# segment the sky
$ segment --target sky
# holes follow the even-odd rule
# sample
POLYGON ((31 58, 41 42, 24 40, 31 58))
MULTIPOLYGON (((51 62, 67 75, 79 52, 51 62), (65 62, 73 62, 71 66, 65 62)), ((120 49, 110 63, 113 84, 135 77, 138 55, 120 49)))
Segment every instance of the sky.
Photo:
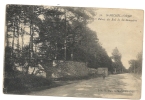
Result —
POLYGON ((91 23, 88 25, 92 30, 96 31, 96 33, 99 39, 99 41, 105 49, 110 57, 114 48, 117 47, 119 51, 122 55, 122 59, 121 60, 125 68, 129 68, 129 64, 128 61, 132 59, 136 59, 137 54, 140 52, 142 52, 143 34, 143 11, 139 10, 131 10, 113 9, 96 9, 96 11, 97 15, 93 17, 96 19, 91 23), (122 21, 122 19, 127 20, 125 19, 132 20, 133 21, 122 21), (106 20, 98 20, 98 18, 101 18, 106 20), (116 19, 116 21, 112 21, 112 17, 114 19, 116 19), (107 21, 107 19, 110 19, 110 21, 107 21), (109 16, 105 15, 108 14, 109 16), (128 17, 126 16, 127 14, 128 16, 128 17), (112 14, 114 15, 109 15, 112 14))

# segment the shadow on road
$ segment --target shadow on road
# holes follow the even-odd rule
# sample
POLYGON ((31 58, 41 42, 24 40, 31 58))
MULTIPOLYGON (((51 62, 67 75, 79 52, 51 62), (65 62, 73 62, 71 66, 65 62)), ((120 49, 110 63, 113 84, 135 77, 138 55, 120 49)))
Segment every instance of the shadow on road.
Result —
POLYGON ((91 75, 83 77, 67 77, 59 78, 47 79, 42 77, 38 77, 33 75, 21 75, 21 76, 13 78, 5 78, 4 81, 4 88, 3 92, 6 94, 24 94, 34 91, 39 91, 48 89, 57 87, 66 85, 78 82, 78 81, 85 80, 93 78, 94 78, 98 77, 95 75, 91 75))

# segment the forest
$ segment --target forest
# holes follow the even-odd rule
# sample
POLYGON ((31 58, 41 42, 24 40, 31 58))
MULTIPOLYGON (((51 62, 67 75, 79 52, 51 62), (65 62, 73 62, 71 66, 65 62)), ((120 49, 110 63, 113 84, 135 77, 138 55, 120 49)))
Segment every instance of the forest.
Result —
MULTIPOLYGON (((51 82, 43 78, 35 77, 34 72, 35 68, 44 67, 39 71, 44 71, 49 74, 47 75, 50 79, 52 74, 51 71, 53 68, 52 63, 55 61, 61 62, 62 61, 69 62, 76 67, 75 64, 80 64, 84 67, 83 62, 89 68, 95 69, 100 68, 108 68, 109 74, 117 74, 127 72, 121 61, 122 56, 117 47, 114 47, 114 50, 112 50, 112 57, 109 56, 99 40, 97 33, 89 28, 87 25, 94 21, 94 16, 96 16, 96 12, 95 8, 73 7, 48 6, 28 5, 7 5, 6 8, 5 34, 5 44, 4 67, 4 87, 9 89, 10 91, 19 89, 24 88, 24 89, 28 88, 27 86, 37 87, 41 85, 45 85, 51 82), (30 67, 35 67, 30 76, 29 71, 30 67), (23 72, 18 71, 17 68, 21 66, 23 68, 23 72)), ((82 70, 84 73, 87 68, 82 70)), ((77 68, 80 70, 82 68, 77 68)))
MULTIPOLYGON (((15 69, 14 66, 16 62, 20 65, 24 65, 27 61, 30 66, 37 66, 38 62, 43 61, 43 66, 52 67, 48 66, 51 61, 55 60, 59 60, 79 62, 86 62, 88 67, 97 69, 99 67, 107 67, 110 73, 113 73, 115 69, 113 68, 117 68, 118 72, 126 68, 122 64, 121 59, 121 55, 116 47, 112 52, 112 57, 109 57, 107 53, 100 43, 96 32, 91 30, 87 25, 93 21, 96 13, 94 8, 72 7, 61 7, 45 6, 25 5, 7 5, 6 10, 6 22, 5 54, 5 72, 11 72, 15 69)), ((29 66, 25 69, 28 70, 29 66)))

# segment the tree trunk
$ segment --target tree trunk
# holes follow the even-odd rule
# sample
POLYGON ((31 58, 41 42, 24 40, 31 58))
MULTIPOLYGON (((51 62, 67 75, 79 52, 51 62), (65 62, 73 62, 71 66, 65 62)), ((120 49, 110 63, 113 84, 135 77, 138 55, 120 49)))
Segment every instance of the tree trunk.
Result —
POLYGON ((7 30, 6 34, 7 46, 8 47, 9 46, 9 42, 8 31, 8 20, 6 23, 7 27, 6 32, 7 30))
POLYGON ((21 49, 23 53, 23 43, 24 45, 23 36, 23 32, 21 36, 22 42, 22 46, 21 49))
POLYGON ((35 68, 34 66, 33 72, 31 73, 33 76, 35 69, 35 68))
POLYGON ((17 45, 18 53, 17 51, 18 54, 17 54, 19 58, 19 53, 20 53, 19 50, 20 50, 19 45, 19 21, 17 24, 17 45))
POLYGON ((12 46, 12 52, 11 50, 12 61, 12 63, 14 59, 13 59, 14 47, 15 34, 15 22, 13 22, 13 25, 14 29, 13 33, 12 46))

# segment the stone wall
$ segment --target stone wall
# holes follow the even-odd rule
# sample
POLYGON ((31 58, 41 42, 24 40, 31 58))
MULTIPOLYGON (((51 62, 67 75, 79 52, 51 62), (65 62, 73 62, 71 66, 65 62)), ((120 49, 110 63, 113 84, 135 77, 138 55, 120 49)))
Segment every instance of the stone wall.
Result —
MULTIPOLYGON (((63 61, 59 62, 55 62, 53 67, 52 65, 50 68, 50 65, 46 71, 43 67, 42 65, 42 68, 35 67, 35 70, 34 67, 29 67, 29 69, 28 73, 31 74, 32 74, 33 71, 33 74, 37 76, 41 76, 46 78, 46 76, 48 73, 50 77, 48 78, 56 78, 71 77, 81 77, 86 76, 90 74, 98 72, 97 71, 97 70, 92 68, 88 68, 85 63, 81 62, 65 61, 63 61)), ((20 72, 22 69, 17 67, 20 72)), ((45 67, 47 67, 46 65, 45 67)))
POLYGON ((98 72, 96 71, 98 70, 86 67, 86 64, 82 62, 75 62, 71 61, 68 61, 59 63, 55 66, 54 65, 54 69, 53 67, 54 71, 52 75, 53 78, 66 77, 70 76, 73 77, 79 77, 86 76, 90 74, 96 72, 94 71, 98 72))

